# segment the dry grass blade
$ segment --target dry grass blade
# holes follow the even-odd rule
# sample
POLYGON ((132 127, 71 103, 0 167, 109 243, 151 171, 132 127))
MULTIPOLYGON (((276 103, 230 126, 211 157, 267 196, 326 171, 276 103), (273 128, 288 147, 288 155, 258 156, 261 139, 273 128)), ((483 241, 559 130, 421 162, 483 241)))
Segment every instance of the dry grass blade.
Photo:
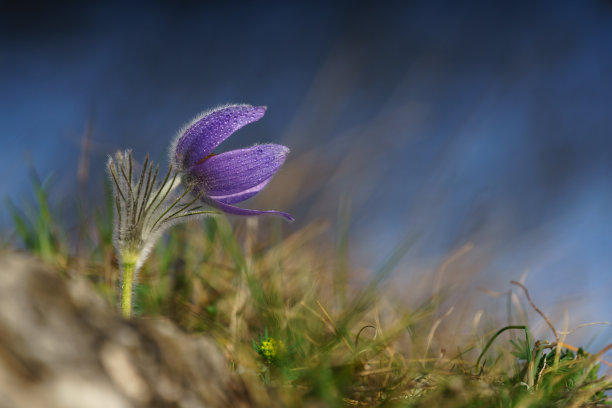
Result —
POLYGON ((517 281, 513 280, 509 282, 520 287, 521 287, 525 294, 528 301, 531 306, 546 322, 551 329, 554 335, 556 343, 559 343, 559 334, 550 320, 534 303, 531 298, 528 290, 523 284, 517 281))

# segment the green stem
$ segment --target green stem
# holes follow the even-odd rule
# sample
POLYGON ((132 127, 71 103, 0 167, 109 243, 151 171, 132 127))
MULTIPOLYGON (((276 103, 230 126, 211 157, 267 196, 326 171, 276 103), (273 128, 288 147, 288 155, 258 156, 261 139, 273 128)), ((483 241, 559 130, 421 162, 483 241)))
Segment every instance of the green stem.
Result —
MULTIPOLYGON (((478 370, 480 361, 486 353, 493 342, 500 334, 507 330, 516 329, 525 331, 527 353, 527 357, 526 355, 528 365, 527 370, 528 380, 528 384, 531 388, 534 384, 534 377, 533 373, 534 365, 532 354, 531 345, 531 340, 529 330, 526 325, 509 325, 497 331, 493 336, 488 342, 479 356, 476 362, 476 370, 478 370)), ((484 362, 483 366, 480 370, 484 369, 484 362)))
POLYGON ((128 319, 131 317, 132 309, 132 301, 133 285, 137 256, 131 253, 125 253, 122 257, 122 269, 123 273, 121 299, 121 310, 124 317, 128 319))

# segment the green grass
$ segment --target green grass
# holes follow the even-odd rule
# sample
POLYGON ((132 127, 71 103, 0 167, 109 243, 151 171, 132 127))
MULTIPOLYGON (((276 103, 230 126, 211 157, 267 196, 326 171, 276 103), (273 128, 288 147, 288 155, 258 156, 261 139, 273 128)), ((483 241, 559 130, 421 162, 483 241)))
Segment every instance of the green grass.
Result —
MULTIPOLYGON (((529 324, 488 324, 488 330, 471 336, 448 336, 434 343, 433 338, 446 316, 440 311, 442 296, 438 294, 416 306, 410 306, 388 295, 386 278, 415 240, 414 236, 399 244, 365 283, 355 284, 358 271, 351 270, 348 255, 348 221, 342 212, 337 242, 329 241, 326 223, 317 222, 284 237, 282 223, 272 219, 239 220, 232 225, 223 215, 200 222, 176 226, 160 240, 138 277, 135 300, 135 317, 169 318, 191 333, 206 333, 216 340, 233 370, 243 378, 259 406, 394 407, 505 407, 592 406, 609 405, 612 400, 604 394, 612 385, 599 371, 599 357, 564 344, 562 339, 551 343, 532 337, 529 324)), ((69 243, 64 228, 56 222, 49 205, 45 184, 34 178, 35 201, 24 210, 9 202, 15 231, 22 247, 64 270, 76 270, 88 277, 113 306, 117 303, 117 263, 112 245, 111 204, 97 210, 91 222, 83 219, 77 244, 69 243)), ((458 322, 469 330, 473 321, 458 322)))

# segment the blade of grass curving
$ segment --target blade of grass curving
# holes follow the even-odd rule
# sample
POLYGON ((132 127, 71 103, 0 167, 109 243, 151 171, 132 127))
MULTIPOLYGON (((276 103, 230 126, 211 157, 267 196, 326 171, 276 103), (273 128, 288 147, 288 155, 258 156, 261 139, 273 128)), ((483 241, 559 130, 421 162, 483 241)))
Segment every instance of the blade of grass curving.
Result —
POLYGON ((495 333, 487 343, 478 358, 475 365, 476 372, 480 372, 484 369, 484 365, 479 369, 480 361, 486 353, 494 341, 499 335, 508 330, 522 330, 525 332, 527 353, 528 371, 528 376, 529 378, 528 383, 531 388, 533 385, 533 376, 532 374, 533 360, 531 348, 531 341, 529 329, 526 325, 510 325, 502 328, 495 333))
POLYGON ((54 224, 48 202, 48 196, 43 184, 40 180, 34 169, 32 169, 30 173, 35 194, 35 199, 38 206, 38 210, 36 218, 36 233, 38 238, 40 255, 45 259, 50 260, 54 259, 56 254, 55 255, 56 242, 54 238, 52 229, 54 224))
POLYGON ((20 212, 17 206, 7 197, 5 201, 14 224, 15 224, 16 231, 19 236, 23 242, 26 248, 33 250, 37 249, 36 246, 36 241, 34 238, 32 228, 28 224, 27 220, 20 212))

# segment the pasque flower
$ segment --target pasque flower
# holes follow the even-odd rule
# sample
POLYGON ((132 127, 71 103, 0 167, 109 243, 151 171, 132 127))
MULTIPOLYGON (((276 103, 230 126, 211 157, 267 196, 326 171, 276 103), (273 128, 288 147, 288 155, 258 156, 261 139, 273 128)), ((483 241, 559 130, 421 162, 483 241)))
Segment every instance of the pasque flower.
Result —
POLYGON ((108 173, 113 186, 115 207, 113 239, 121 271, 122 282, 121 289, 121 308, 125 317, 131 317, 133 285, 138 272, 158 238, 166 229, 179 222, 200 218, 209 215, 212 211, 204 211, 198 201, 198 196, 188 197, 189 190, 176 191, 180 184, 180 176, 171 166, 163 179, 158 179, 159 166, 156 166, 146 157, 139 176, 134 177, 134 167, 131 150, 109 156, 107 165, 108 173))
POLYGON ((177 223, 204 217, 214 212, 202 209, 202 202, 230 214, 243 215, 274 214, 293 220, 289 214, 277 211, 262 211, 239 208, 232 205, 250 198, 264 188, 283 163, 289 150, 285 146, 274 144, 265 144, 214 155, 213 151, 219 144, 242 126, 260 119, 264 114, 266 108, 247 105, 231 105, 218 108, 200 115, 180 132, 172 145, 170 166, 164 179, 158 179, 159 166, 155 165, 146 157, 139 175, 134 176, 134 165, 131 151, 119 152, 109 158, 107 164, 108 174, 113 186, 115 210, 113 239, 121 272, 121 310, 125 317, 131 317, 133 288, 136 276, 156 241, 166 229, 177 223))
POLYGON ((279 215, 291 221, 294 219, 288 214, 278 211, 264 211, 242 208, 232 205, 248 199, 263 189, 283 164, 289 151, 287 147, 277 144, 261 144, 248 148, 233 150, 218 154, 213 153, 214 149, 237 130, 248 124, 261 119, 267 108, 248 105, 227 105, 210 110, 198 116, 179 132, 171 149, 171 163, 183 174, 183 180, 193 193, 200 195, 201 201, 228 214, 251 216, 265 214, 279 215))

